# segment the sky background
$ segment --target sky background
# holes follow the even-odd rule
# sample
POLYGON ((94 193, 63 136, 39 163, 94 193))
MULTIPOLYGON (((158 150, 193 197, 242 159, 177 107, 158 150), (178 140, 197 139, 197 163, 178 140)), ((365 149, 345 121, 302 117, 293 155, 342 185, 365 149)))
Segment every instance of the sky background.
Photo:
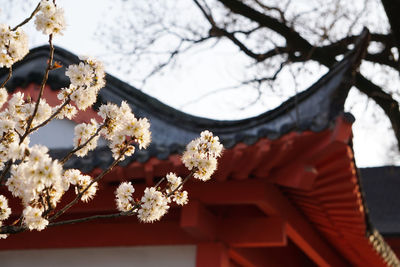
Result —
MULTIPOLYGON (((228 42, 221 42, 214 49, 208 50, 202 47, 187 54, 185 60, 177 67, 153 78, 141 89, 146 93, 169 105, 194 115, 216 119, 240 119, 257 115, 277 106, 285 99, 296 93, 290 81, 282 85, 286 88, 283 93, 279 95, 272 92, 264 95, 258 102, 249 106, 256 96, 255 92, 250 90, 227 90, 196 100, 201 96, 210 92, 235 84, 243 69, 244 56, 228 42)), ((109 19, 111 24, 118 19, 118 15, 123 13, 111 1, 101 0, 57 0, 57 4, 65 9, 65 15, 68 26, 63 36, 56 36, 54 40, 55 45, 62 47, 78 55, 88 55, 93 56, 105 62, 107 72, 133 85, 137 85, 131 75, 121 71, 110 59, 110 52, 99 34, 105 18, 109 19)), ((357 165, 361 167, 366 166, 377 166, 398 163, 396 158, 388 153, 394 141, 388 121, 381 110, 376 108, 375 104, 359 94, 356 90, 351 90, 349 99, 346 104, 346 109, 351 111, 356 116, 356 122, 353 127, 354 135, 354 147, 357 165)), ((27 17, 38 1, 22 1, 18 0, 8 1, 0 0, 4 2, 1 7, 0 22, 15 25, 27 17)), ((30 35, 30 44, 32 48, 47 43, 47 37, 35 31, 33 22, 23 28, 30 35)), ((304 74, 300 88, 305 89, 320 77, 326 70, 315 68, 312 73, 304 74)))

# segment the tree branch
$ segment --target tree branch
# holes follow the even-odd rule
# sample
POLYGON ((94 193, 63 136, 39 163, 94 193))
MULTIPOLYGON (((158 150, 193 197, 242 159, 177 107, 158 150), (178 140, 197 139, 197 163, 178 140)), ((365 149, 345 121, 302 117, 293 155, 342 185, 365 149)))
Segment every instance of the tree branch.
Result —
POLYGON ((313 47, 310 43, 299 34, 293 30, 293 29, 281 22, 276 19, 261 13, 248 6, 242 2, 237 0, 217 0, 222 3, 233 12, 241 15, 257 23, 261 26, 266 27, 274 31, 284 37, 289 45, 293 47, 302 51, 308 51, 313 47))
POLYGON ((12 70, 13 72, 12 68, 12 64, 9 68, 9 71, 7 76, 5 80, 4 80, 0 86, 0 88, 4 87, 8 81, 9 81, 12 76, 12 70))
POLYGON ((400 7, 400 2, 397 0, 381 0, 382 3, 385 11, 387 15, 391 28, 391 32, 393 33, 395 41, 396 41, 396 46, 400 54, 400 19, 399 15, 400 7))

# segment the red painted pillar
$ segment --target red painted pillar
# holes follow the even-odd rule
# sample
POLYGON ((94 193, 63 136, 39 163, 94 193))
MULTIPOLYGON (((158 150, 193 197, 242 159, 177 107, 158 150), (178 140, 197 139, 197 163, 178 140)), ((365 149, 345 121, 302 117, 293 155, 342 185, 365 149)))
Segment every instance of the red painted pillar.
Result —
POLYGON ((219 243, 201 243, 197 245, 196 263, 196 267, 229 267, 229 259, 228 252, 226 248, 223 244, 219 243))

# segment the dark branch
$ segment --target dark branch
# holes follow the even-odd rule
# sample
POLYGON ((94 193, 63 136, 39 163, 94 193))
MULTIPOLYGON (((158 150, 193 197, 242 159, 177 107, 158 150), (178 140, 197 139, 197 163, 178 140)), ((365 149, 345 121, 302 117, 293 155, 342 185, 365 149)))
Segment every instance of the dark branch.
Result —
POLYGON ((284 37, 289 45, 303 51, 307 51, 311 49, 312 45, 305 39, 291 28, 283 23, 274 18, 261 13, 246 5, 240 1, 236 0, 218 0, 222 3, 233 12, 237 14, 241 15, 257 23, 261 26, 266 27, 274 31, 284 37))
POLYGON ((381 0, 382 3, 388 18, 391 28, 391 32, 393 33, 395 41, 396 41, 396 46, 399 52, 400 52, 400 19, 399 15, 400 7, 400 2, 397 0, 381 0))

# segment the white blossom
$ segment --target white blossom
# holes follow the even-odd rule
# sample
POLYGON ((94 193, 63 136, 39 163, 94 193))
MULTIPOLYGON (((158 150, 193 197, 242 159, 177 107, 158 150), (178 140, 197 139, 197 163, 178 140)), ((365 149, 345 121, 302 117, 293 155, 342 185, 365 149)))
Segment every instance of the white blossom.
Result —
POLYGON ((61 182, 62 165, 56 160, 51 159, 47 153, 48 149, 45 147, 40 145, 36 145, 30 148, 27 148, 29 152, 29 156, 23 161, 21 163, 12 165, 11 170, 11 175, 9 179, 7 179, 6 185, 8 189, 13 195, 13 196, 21 198, 24 205, 26 206, 32 203, 40 203, 40 198, 50 193, 49 197, 51 206, 52 204, 53 208, 60 199, 64 192, 61 182))
POLYGON ((8 98, 8 94, 6 88, 0 88, 0 108, 5 104, 8 98))
POLYGON ((76 193, 81 193, 84 191, 83 195, 82 195, 81 199, 83 202, 87 202, 94 198, 98 188, 98 183, 96 182, 92 183, 92 177, 91 177, 87 175, 82 175, 79 180, 78 185, 76 188, 76 193))
MULTIPOLYGON (((76 148, 81 145, 87 142, 90 138, 96 134, 98 127, 97 122, 93 119, 91 119, 90 123, 82 123, 75 126, 74 131, 75 135, 74 138, 74 148, 76 148)), ((88 142, 86 146, 82 147, 81 149, 75 152, 76 155, 80 157, 86 156, 89 151, 94 150, 97 146, 97 142, 99 138, 98 134, 88 142)))
MULTIPOLYGON (((32 122, 32 128, 40 124, 46 120, 50 117, 52 113, 52 109, 50 105, 47 103, 45 99, 41 99, 41 100, 38 106, 37 112, 32 122)), ((24 115, 24 119, 26 117, 32 116, 30 115, 33 114, 36 104, 36 102, 32 102, 30 103, 26 103, 22 105, 21 106, 21 110, 24 115)))
POLYGON ((178 188, 182 182, 182 181, 181 177, 179 177, 174 173, 171 172, 166 175, 167 180, 169 184, 169 190, 172 192, 178 188))
POLYGON ((130 182, 124 182, 120 184, 115 193, 116 197, 117 210, 125 212, 130 211, 133 207, 132 202, 133 198, 132 195, 135 191, 134 188, 130 182))
POLYGON ((53 34, 58 34, 62 35, 62 31, 64 30, 66 25, 64 15, 64 9, 56 7, 54 3, 50 0, 42 0, 40 3, 40 9, 36 17, 35 21, 36 29, 46 35, 53 34))
POLYGON ((188 195, 187 191, 178 191, 173 194, 173 201, 177 203, 179 205, 184 205, 188 203, 188 195))
POLYGON ((70 185, 71 184, 75 186, 75 191, 77 195, 85 190, 86 190, 82 195, 81 199, 83 202, 87 202, 93 198, 97 192, 98 186, 97 182, 92 183, 92 178, 91 176, 82 174, 80 170, 74 169, 69 169, 64 172, 63 179, 63 183, 64 189, 68 189, 70 185), (90 185, 89 189, 88 187, 90 185))
POLYGON ((41 209, 32 207, 31 206, 27 206, 23 211, 23 221, 26 226, 31 230, 36 230, 40 231, 44 229, 45 229, 49 222, 49 221, 42 217, 42 215, 43 211, 41 209))
POLYGON ((143 197, 141 199, 141 205, 138 211, 138 217, 140 221, 145 222, 152 222, 157 221, 169 210, 168 200, 164 194, 156 189, 155 187, 145 189, 143 197))
MULTIPOLYGON (((66 118, 70 120, 76 115, 78 111, 77 111, 76 107, 70 104, 67 104, 61 109, 59 113, 56 117, 58 119, 62 119, 66 118)), ((59 106, 57 106, 53 108, 53 113, 61 107, 59 106)))
POLYGON ((9 68, 16 62, 20 60, 25 57, 25 55, 29 52, 28 45, 28 38, 24 31, 19 28, 14 31, 11 31, 10 27, 4 24, 0 24, 0 67, 5 67, 9 68))
POLYGON ((209 180, 217 167, 217 158, 220 157, 223 148, 219 141, 218 137, 214 137, 212 133, 208 131, 203 131, 200 137, 192 141, 187 145, 186 150, 183 154, 182 159, 185 166, 190 170, 194 170, 194 177, 203 181, 209 180))
POLYGON ((125 149, 124 155, 120 158, 123 160, 125 156, 129 156, 133 154, 135 150, 132 145, 132 141, 138 144, 140 149, 145 148, 148 146, 151 140, 150 124, 146 118, 136 119, 129 106, 124 100, 119 108, 116 104, 109 103, 100 106, 98 114, 104 119, 106 126, 101 132, 104 137, 110 141, 109 146, 113 153, 113 157, 116 159, 121 156, 122 151, 125 149))
POLYGON ((78 63, 80 64, 70 65, 67 69, 66 74, 70 79, 71 83, 70 87, 63 89, 61 93, 59 93, 58 98, 62 100, 70 97, 72 101, 74 101, 78 109, 84 110, 95 103, 99 91, 105 84, 105 75, 104 68, 102 63, 92 58, 85 58, 83 62, 78 63))
POLYGON ((0 195, 0 221, 6 220, 10 215, 11 214, 11 210, 8 205, 8 201, 7 198, 2 195, 0 195))

